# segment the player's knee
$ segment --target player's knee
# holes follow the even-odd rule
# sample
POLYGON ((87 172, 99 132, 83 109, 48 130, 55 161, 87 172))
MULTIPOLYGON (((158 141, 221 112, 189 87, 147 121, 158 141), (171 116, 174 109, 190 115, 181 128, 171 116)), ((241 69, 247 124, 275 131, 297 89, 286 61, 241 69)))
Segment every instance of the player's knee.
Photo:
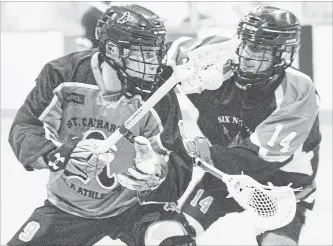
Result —
POLYGON ((259 242, 260 246, 273 246, 271 245, 278 246, 297 246, 298 244, 294 240, 290 238, 285 235, 280 235, 273 233, 268 233, 262 237, 261 242, 259 242))
POLYGON ((195 245, 195 241, 192 236, 190 236, 185 227, 179 222, 175 220, 165 220, 163 221, 159 221, 152 224, 147 228, 144 240, 145 240, 145 245, 150 245, 169 246, 188 246, 195 245))

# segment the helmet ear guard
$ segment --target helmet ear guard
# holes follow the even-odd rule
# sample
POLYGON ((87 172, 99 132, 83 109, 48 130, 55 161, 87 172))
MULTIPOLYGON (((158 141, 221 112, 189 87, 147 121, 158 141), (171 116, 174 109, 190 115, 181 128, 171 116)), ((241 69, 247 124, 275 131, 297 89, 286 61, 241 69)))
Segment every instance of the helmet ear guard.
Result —
POLYGON ((286 46, 281 53, 281 58, 284 63, 284 66, 288 67, 291 66, 299 50, 300 46, 294 47, 296 46, 286 46))
POLYGON ((121 64, 122 60, 122 56, 124 52, 121 48, 110 40, 108 40, 104 43, 103 47, 104 51, 103 54, 109 59, 116 62, 116 63, 121 64))

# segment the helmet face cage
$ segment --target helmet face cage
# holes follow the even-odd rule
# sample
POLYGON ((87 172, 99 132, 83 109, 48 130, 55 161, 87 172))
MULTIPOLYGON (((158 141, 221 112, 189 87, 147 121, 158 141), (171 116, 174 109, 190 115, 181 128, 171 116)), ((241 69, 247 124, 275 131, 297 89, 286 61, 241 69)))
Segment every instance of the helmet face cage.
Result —
MULTIPOLYGON (((280 73, 291 65, 299 48, 300 42, 300 25, 298 19, 291 12, 268 6, 260 6, 241 19, 237 29, 237 35, 241 42, 237 52, 239 59, 243 58, 240 51, 245 44, 252 44, 257 46, 261 46, 264 53, 268 50, 271 49, 273 53, 273 63, 271 68, 266 72, 258 72, 257 76, 280 73)), ((239 67, 236 69, 241 73, 239 67)))
POLYGON ((271 65, 276 63, 275 49, 272 46, 268 45, 262 45, 256 44, 250 41, 245 41, 241 42, 236 52, 238 56, 239 62, 238 66, 241 73, 248 76, 265 74, 268 71, 265 71, 273 66, 271 65), (255 61, 259 63, 256 67, 256 71, 247 72, 245 71, 241 71, 241 60, 246 61, 255 61), (247 50, 250 49, 252 56, 246 55, 245 57, 244 53, 249 53, 245 51, 245 46, 247 50), (269 67, 267 69, 267 65, 268 63, 269 67), (266 69, 262 69, 265 68, 266 66, 266 69))
POLYGON ((99 42, 99 49, 104 60, 112 67, 117 70, 119 76, 124 86, 124 93, 147 95, 151 93, 157 85, 161 71, 162 63, 165 52, 165 36, 166 32, 163 23, 157 15, 150 11, 138 5, 129 5, 120 7, 114 6, 107 10, 98 23, 96 29, 96 38, 99 42), (118 56, 118 60, 114 58, 118 56))
POLYGON ((124 70, 128 75, 133 74, 132 77, 134 76, 140 80, 134 85, 139 89, 143 90, 143 91, 148 93, 152 91, 154 86, 155 86, 158 79, 158 74, 160 66, 161 66, 164 55, 164 49, 156 47, 138 46, 131 46, 127 53, 125 48, 125 54, 123 57, 124 70))

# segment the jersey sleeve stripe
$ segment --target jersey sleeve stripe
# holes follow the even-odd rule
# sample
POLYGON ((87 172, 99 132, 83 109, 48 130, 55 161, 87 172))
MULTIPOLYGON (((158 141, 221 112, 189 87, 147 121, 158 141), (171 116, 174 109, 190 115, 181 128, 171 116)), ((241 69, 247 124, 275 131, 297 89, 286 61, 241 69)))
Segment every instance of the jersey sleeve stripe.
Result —
POLYGON ((44 121, 43 126, 45 133, 45 138, 52 141, 58 148, 61 144, 61 143, 57 141, 58 137, 58 133, 50 126, 46 123, 44 121))
POLYGON ((59 99, 57 95, 55 95, 50 103, 45 109, 39 117, 38 119, 42 121, 43 121, 43 120, 53 107, 55 106, 59 99))
MULTIPOLYGON (((251 142, 259 147, 259 156, 263 157, 267 156, 268 151, 267 149, 262 147, 261 144, 259 137, 257 132, 255 130, 255 132, 251 134, 250 138, 251 142)), ((283 88, 281 84, 275 91, 276 104, 276 108, 272 114, 273 114, 280 110, 284 97, 283 88)))
POLYGON ((281 85, 275 90, 274 94, 275 92, 276 104, 276 108, 273 113, 274 113, 280 110, 282 102, 283 102, 284 98, 284 94, 282 85, 281 85))
POLYGON ((99 90, 99 87, 96 85, 87 84, 76 82, 64 82, 62 83, 53 90, 54 95, 55 93, 59 93, 64 87, 76 87, 76 88, 78 87, 91 89, 95 90, 99 90))

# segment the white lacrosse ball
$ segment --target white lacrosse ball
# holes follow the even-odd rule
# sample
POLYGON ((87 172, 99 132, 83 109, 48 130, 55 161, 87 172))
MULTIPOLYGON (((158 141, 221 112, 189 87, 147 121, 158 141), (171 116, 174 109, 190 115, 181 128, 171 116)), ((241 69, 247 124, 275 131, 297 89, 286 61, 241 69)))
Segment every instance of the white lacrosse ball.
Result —
POLYGON ((202 90, 215 90, 219 88, 222 85, 224 76, 223 76, 222 72, 212 68, 212 69, 203 70, 200 74, 200 77, 203 84, 202 86, 202 90))

